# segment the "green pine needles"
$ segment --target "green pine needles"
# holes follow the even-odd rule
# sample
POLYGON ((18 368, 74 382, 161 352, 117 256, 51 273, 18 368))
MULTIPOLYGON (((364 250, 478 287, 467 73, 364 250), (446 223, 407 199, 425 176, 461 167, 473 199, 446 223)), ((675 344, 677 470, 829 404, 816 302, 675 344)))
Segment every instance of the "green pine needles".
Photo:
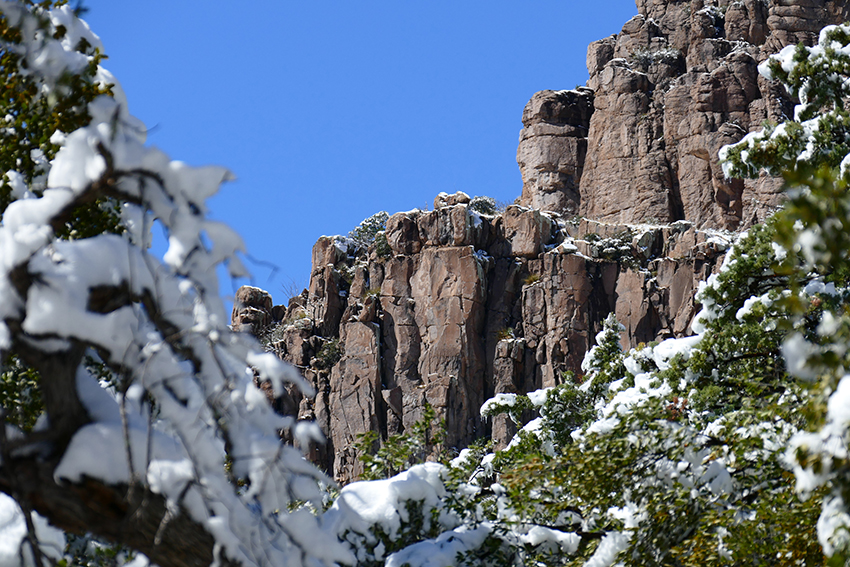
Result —
POLYGON ((429 457, 446 460, 443 445, 446 434, 445 420, 438 420, 434 408, 426 402, 422 411, 422 417, 402 433, 390 436, 381 444, 378 432, 370 431, 358 435, 356 446, 364 471, 361 475, 362 480, 375 480, 389 478, 415 464, 425 462, 429 457))

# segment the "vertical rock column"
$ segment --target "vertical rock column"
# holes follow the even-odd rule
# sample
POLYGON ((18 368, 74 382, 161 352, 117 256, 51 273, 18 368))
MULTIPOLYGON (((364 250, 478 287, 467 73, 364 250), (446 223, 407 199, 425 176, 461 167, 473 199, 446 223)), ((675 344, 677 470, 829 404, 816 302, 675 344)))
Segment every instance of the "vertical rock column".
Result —
MULTIPOLYGON (((421 380, 419 374, 419 359, 421 351, 421 339, 419 326, 415 313, 415 302, 412 297, 411 280, 418 267, 418 256, 409 256, 399 254, 388 260, 385 266, 385 276, 381 289, 383 353, 385 397, 388 401, 387 430, 388 434, 399 433, 418 419, 421 400, 421 380)), ((399 215, 391 217, 391 222, 399 215)))
POLYGON ((594 102, 596 109, 590 123, 587 157, 581 180, 581 214, 586 217, 614 222, 665 222, 680 215, 675 186, 665 151, 660 106, 652 101, 652 85, 647 74, 631 67, 625 59, 613 59, 595 76, 596 94, 594 102))
POLYGON ((407 416, 418 413, 421 408, 421 401, 428 401, 447 422, 449 444, 465 444, 477 436, 480 424, 479 409, 483 402, 485 365, 484 352, 484 334, 486 287, 486 275, 471 245, 454 247, 428 247, 423 250, 418 268, 411 281, 412 297, 415 303, 415 316, 420 334, 421 350, 418 367, 421 384, 419 388, 420 403, 408 406, 408 400, 415 403, 414 396, 405 396, 405 424, 409 424, 407 416))
POLYGON ((579 184, 587 148, 587 134, 593 107, 593 95, 590 89, 581 88, 573 91, 542 91, 535 94, 524 109, 522 119, 524 127, 520 133, 517 160, 522 175, 523 185, 521 204, 531 208, 556 211, 568 214, 577 214, 579 209, 579 184))
MULTIPOLYGON (((523 287, 522 298, 523 328, 526 345, 534 357, 534 364, 525 365, 537 371, 535 387, 550 387, 561 383, 561 371, 578 369, 592 339, 593 323, 598 318, 597 305, 603 304, 603 313, 608 311, 609 298, 614 293, 602 278, 596 278, 589 268, 595 264, 576 254, 560 254, 551 252, 543 255, 541 259, 530 261, 530 269, 539 279, 523 287)), ((610 284, 616 281, 616 264, 605 264, 614 268, 610 284)))
POLYGON ((344 355, 331 371, 330 386, 330 435, 335 451, 333 467, 335 479, 344 483, 355 479, 363 470, 354 448, 359 433, 381 430, 381 418, 384 414, 381 391, 381 359, 379 345, 379 329, 377 325, 358 321, 343 323, 341 327, 340 342, 344 344, 344 355))

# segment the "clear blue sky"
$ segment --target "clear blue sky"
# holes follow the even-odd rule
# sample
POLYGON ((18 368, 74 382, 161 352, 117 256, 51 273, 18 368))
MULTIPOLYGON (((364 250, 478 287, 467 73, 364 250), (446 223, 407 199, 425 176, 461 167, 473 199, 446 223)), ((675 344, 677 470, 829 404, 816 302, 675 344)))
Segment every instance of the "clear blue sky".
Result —
MULTIPOLYGON (((277 268, 249 262, 254 284, 269 290, 280 304, 290 283, 307 286, 312 245, 322 234, 345 234, 366 217, 382 209, 391 213, 430 205, 438 192, 458 190, 512 202, 522 191, 515 156, 523 107, 534 92, 544 89, 569 89, 586 82, 585 56, 588 42, 616 33, 637 12, 633 0, 546 0, 504 1, 452 0, 310 1, 270 0, 239 3, 213 0, 86 0, 86 19, 104 43, 109 59, 105 64, 125 87, 131 111, 152 129, 148 139, 175 158, 196 165, 215 163, 229 167, 237 176, 212 203, 213 216, 232 225, 243 235, 250 255, 277 268)), ((223 292, 232 292, 239 283, 223 282, 223 292)))

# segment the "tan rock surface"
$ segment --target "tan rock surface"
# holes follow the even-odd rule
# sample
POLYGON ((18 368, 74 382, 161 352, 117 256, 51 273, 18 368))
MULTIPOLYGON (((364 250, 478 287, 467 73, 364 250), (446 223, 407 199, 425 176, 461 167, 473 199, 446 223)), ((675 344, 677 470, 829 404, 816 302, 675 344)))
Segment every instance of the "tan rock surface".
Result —
POLYGON ((386 227, 386 235, 388 243, 394 254, 401 254, 406 255, 415 254, 420 251, 422 243, 421 244, 418 225, 419 211, 411 213, 398 213, 393 215, 388 219, 386 227))
POLYGON ((536 209, 551 210, 574 214, 578 212, 579 199, 578 186, 587 147, 587 131, 593 109, 593 94, 588 88, 576 91, 542 91, 535 94, 526 106, 522 118, 524 127, 520 134, 517 159, 523 178, 522 204, 536 209))
POLYGON ((379 337, 378 330, 374 325, 356 322, 343 324, 339 341, 344 344, 344 355, 331 372, 330 381, 329 436, 334 452, 333 470, 335 478, 342 482, 353 480, 363 471, 356 457, 355 444, 359 433, 371 430, 380 431, 381 426, 379 418, 386 413, 382 411, 383 399, 381 392, 379 337))
POLYGON ((421 346, 418 368, 421 392, 404 392, 404 421, 407 425, 418 419, 421 406, 416 402, 423 397, 447 420, 449 444, 466 443, 475 437, 479 425, 478 410, 483 402, 485 361, 482 340, 485 318, 486 274, 472 247, 446 247, 442 248, 426 248, 421 255, 419 266, 411 279, 411 297, 415 303, 414 314, 420 336, 421 346))
POLYGON ((528 258, 535 258, 544 251, 544 246, 550 243, 553 235, 553 222, 550 217, 534 209, 526 209, 512 205, 507 207, 502 216, 502 224, 505 238, 509 246, 508 253, 513 256, 528 258))

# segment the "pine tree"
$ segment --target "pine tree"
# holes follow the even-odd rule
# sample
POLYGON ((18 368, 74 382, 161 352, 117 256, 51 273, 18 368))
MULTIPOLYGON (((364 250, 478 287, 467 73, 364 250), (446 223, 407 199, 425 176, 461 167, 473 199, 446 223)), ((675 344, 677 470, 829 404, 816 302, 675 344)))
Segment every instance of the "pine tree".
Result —
POLYGON ((794 332, 786 336, 781 348, 789 371, 809 385, 808 427, 791 438, 788 450, 793 462, 799 490, 804 497, 825 492, 818 527, 818 540, 834 565, 850 562, 850 508, 847 497, 850 481, 848 453, 848 379, 850 335, 850 304, 847 285, 850 274, 850 201, 847 190, 850 179, 850 115, 845 107, 850 88, 850 24, 822 29, 817 45, 789 47, 769 59, 759 68, 764 74, 781 80, 799 102, 792 121, 753 134, 724 151, 729 175, 754 175, 761 169, 785 174, 789 201, 776 219, 778 252, 793 259, 785 268, 790 280, 790 294, 781 304, 794 326, 794 332), (815 286, 823 291, 815 298, 809 298, 804 291, 815 286))

